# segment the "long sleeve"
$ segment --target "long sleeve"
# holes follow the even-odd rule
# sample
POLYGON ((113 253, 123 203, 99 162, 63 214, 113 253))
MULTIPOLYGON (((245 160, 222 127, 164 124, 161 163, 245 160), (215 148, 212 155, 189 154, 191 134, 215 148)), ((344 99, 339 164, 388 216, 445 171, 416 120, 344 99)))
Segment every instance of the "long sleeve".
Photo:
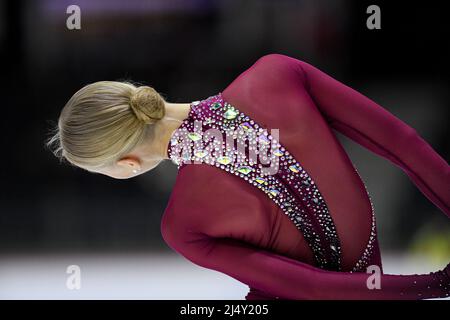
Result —
POLYGON ((216 239, 190 234, 191 240, 184 239, 177 231, 167 228, 163 238, 170 246, 195 264, 224 273, 252 287, 271 294, 282 299, 302 300, 309 299, 422 299, 448 296, 450 288, 449 270, 435 273, 420 275, 392 275, 380 274, 379 288, 369 289, 367 283, 374 284, 369 278, 370 274, 360 273, 349 273, 326 271, 295 260, 268 251, 253 247, 241 241, 226 238, 216 239))
MULTIPOLYGON (((216 188, 208 189, 208 197, 204 198, 206 181, 216 178, 214 168, 200 166, 187 166, 179 174, 169 203, 161 221, 161 233, 165 242, 175 251, 197 265, 224 273, 237 280, 272 297, 294 300, 313 299, 420 299, 446 297, 450 292, 450 264, 442 271, 420 275, 395 275, 379 274, 380 289, 369 289, 367 285, 370 274, 328 271, 261 247, 249 242, 250 235, 246 232, 242 233, 238 229, 247 230, 253 228, 263 231, 256 221, 252 221, 254 211, 258 208, 248 204, 248 200, 238 196, 239 190, 231 191, 225 186, 233 180, 218 184, 216 188), (232 218, 237 212, 244 219, 238 220, 232 218), (197 177, 200 182, 192 183, 193 177, 197 177)), ((374 284, 370 279, 369 283, 374 284)))
POLYGON ((365 96, 331 77, 310 64, 294 58, 277 54, 267 55, 268 63, 278 64, 283 67, 287 65, 294 69, 313 101, 327 120, 330 126, 373 152, 389 160, 402 169, 425 196, 450 217, 450 166, 415 130, 373 101, 365 96))

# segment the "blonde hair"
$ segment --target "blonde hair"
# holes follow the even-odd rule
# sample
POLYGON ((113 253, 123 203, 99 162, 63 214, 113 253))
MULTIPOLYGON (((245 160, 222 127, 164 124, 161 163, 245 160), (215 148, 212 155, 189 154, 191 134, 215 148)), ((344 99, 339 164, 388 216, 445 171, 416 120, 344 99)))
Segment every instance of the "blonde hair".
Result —
POLYGON ((125 154, 129 152, 142 141, 154 126, 153 124, 165 116, 165 99, 154 89, 148 86, 136 86, 128 82, 100 81, 85 86, 74 94, 61 111, 57 126, 46 144, 60 160, 66 159, 74 165, 88 170, 107 166, 112 164, 125 154))

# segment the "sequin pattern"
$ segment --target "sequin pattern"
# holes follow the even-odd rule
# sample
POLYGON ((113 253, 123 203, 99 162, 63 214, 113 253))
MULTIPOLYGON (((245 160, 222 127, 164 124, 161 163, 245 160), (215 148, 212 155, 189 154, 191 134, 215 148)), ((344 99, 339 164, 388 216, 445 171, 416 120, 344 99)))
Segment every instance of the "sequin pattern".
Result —
MULTIPOLYGON (((185 163, 204 163, 212 165, 241 178, 264 192, 270 199, 276 203, 302 233, 313 253, 318 266, 324 269, 333 270, 341 270, 341 247, 334 223, 324 200, 315 182, 302 165, 269 133, 251 118, 224 100, 220 93, 204 100, 191 103, 191 109, 188 117, 174 133, 171 138, 168 148, 168 156, 179 168, 185 163), (231 136, 239 141, 247 140, 247 151, 228 145, 225 135, 231 136), (270 173, 262 163, 267 163, 267 156, 278 164, 276 173, 270 173), (219 129, 223 138, 216 141, 208 134, 208 129, 219 129), (271 151, 270 155, 261 152, 261 147, 271 145, 271 151), (259 156, 256 160, 250 157, 250 149, 259 156), (205 140, 211 142, 203 146, 205 140)), ((352 271, 360 271, 365 269, 370 259, 375 238, 375 222, 373 217, 372 230, 368 244, 361 258, 355 266, 352 271)))

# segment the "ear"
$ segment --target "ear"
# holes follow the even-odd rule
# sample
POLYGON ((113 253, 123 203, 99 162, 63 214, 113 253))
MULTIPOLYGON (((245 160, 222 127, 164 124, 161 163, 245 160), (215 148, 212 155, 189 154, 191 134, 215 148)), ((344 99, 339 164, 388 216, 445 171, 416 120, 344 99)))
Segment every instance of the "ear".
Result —
POLYGON ((118 166, 128 168, 134 170, 140 170, 141 168, 141 163, 139 158, 132 156, 125 156, 117 161, 116 163, 118 166))

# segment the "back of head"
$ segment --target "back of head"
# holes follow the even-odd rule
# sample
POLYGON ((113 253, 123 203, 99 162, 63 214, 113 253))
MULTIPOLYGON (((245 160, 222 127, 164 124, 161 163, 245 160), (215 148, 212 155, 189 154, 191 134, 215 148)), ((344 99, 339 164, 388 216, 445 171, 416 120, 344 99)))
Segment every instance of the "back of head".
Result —
POLYGON ((52 148, 55 155, 62 159, 66 159, 72 164, 88 170, 107 166, 112 164, 125 154, 130 151, 142 141, 151 130, 156 122, 165 116, 165 101, 160 94, 150 87, 146 86, 136 86, 127 82, 101 81, 87 85, 75 93, 62 109, 54 135, 47 141, 47 145, 52 148))

